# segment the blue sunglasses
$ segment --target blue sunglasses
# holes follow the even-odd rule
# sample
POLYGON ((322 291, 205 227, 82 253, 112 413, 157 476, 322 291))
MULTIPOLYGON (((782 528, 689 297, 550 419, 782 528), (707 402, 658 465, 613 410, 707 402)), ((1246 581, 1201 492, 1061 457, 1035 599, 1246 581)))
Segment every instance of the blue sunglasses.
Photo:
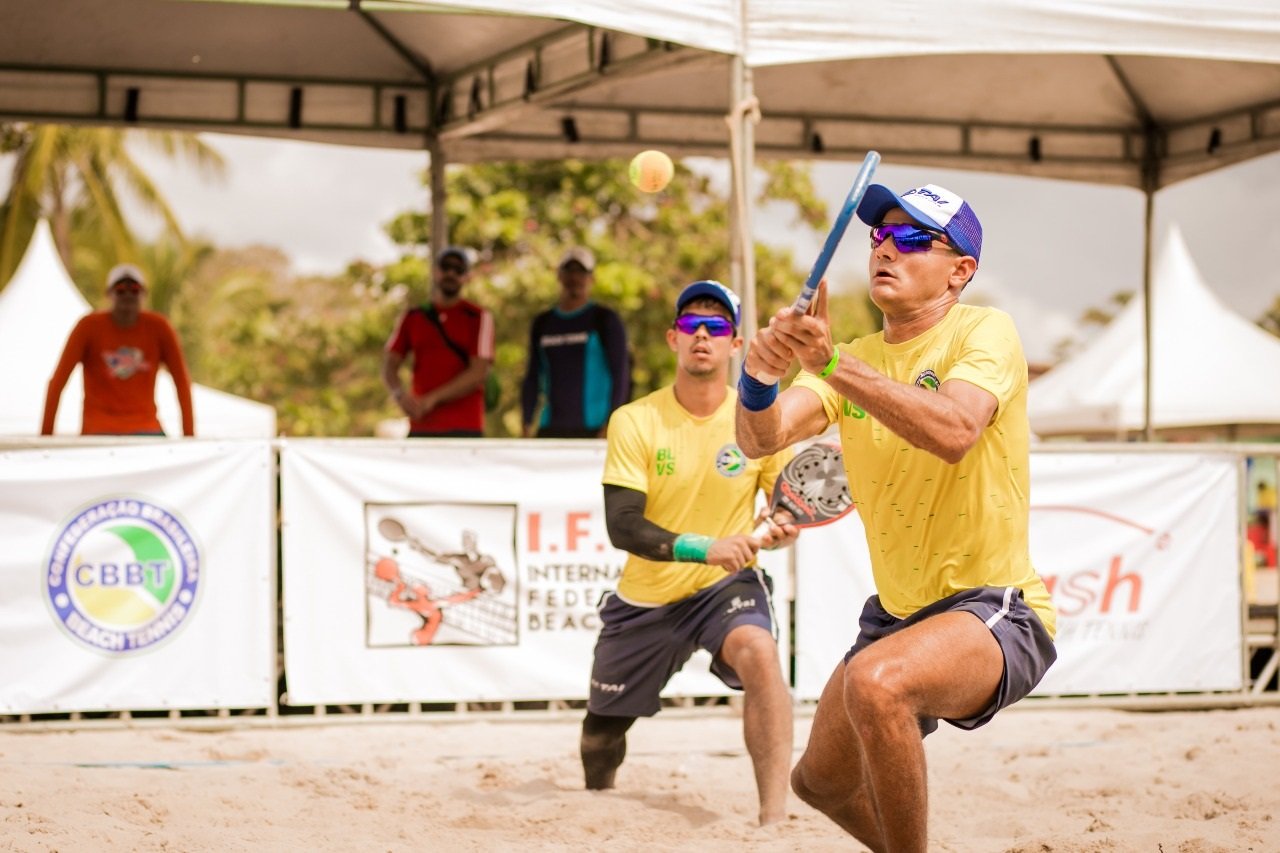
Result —
POLYGON ((699 326, 705 328, 709 336, 714 337, 732 336, 735 331, 734 324, 726 318, 716 315, 706 315, 687 313, 679 315, 675 320, 674 327, 681 333, 692 335, 697 333, 699 326))
POLYGON ((953 247, 950 238, 943 232, 910 223, 883 223, 870 229, 872 247, 878 247, 891 236, 898 251, 905 253, 923 252, 931 249, 934 239, 953 247))

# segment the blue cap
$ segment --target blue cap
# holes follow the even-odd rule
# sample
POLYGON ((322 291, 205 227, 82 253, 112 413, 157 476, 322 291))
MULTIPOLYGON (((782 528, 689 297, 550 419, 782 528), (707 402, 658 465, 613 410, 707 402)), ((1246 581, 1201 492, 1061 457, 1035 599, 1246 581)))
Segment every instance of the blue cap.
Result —
POLYGON ((901 208, 917 223, 946 233, 954 246, 966 255, 979 259, 982 246, 982 227, 975 213, 965 200, 947 189, 931 184, 912 189, 899 196, 884 185, 875 184, 868 188, 856 211, 860 220, 872 226, 881 224, 886 214, 894 208, 901 208))
POLYGON ((719 302, 729 310, 735 327, 740 324, 740 302, 738 296, 722 283, 712 280, 701 280, 688 285, 681 292, 676 303, 677 314, 681 313, 688 303, 700 297, 710 298, 719 302))

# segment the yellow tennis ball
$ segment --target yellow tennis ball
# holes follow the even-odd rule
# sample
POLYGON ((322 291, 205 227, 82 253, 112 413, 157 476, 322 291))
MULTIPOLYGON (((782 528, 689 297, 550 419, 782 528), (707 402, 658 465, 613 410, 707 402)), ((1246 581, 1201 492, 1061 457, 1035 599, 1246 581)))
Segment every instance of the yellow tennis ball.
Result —
POLYGON ((671 159, 663 152, 656 150, 647 150, 639 153, 631 161, 629 169, 630 181, 640 190, 647 193, 655 193, 665 188, 674 175, 674 166, 671 159))

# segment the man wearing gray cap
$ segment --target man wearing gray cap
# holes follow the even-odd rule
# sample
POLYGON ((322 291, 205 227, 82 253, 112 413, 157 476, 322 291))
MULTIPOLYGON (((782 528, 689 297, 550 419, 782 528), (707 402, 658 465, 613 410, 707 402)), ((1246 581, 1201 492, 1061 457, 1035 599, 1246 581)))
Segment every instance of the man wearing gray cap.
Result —
POLYGON ((791 777, 795 792, 873 850, 926 851, 927 842, 927 777, 922 739, 943 720, 963 730, 978 728, 1033 689, 1054 661, 1055 610, 1029 556, 1029 428, 1026 410, 1027 366, 1013 320, 997 309, 959 304, 959 295, 978 269, 984 233, 972 206, 952 191, 930 183, 898 195, 882 185, 870 186, 856 213, 871 228, 870 297, 884 313, 883 331, 836 346, 831 339, 825 282, 807 315, 783 308, 751 342, 741 378, 735 435, 747 456, 763 455, 837 425, 849 480, 865 530, 877 594, 864 602, 857 637, 823 689, 805 751, 791 777), (804 369, 785 392, 755 377, 785 375, 794 361, 804 369))
POLYGON ((163 315, 141 309, 147 281, 141 270, 132 264, 119 264, 107 274, 107 291, 112 308, 87 315, 74 326, 48 387, 41 428, 42 435, 52 435, 63 388, 76 364, 83 366, 83 398, 82 435, 164 435, 153 398, 158 367, 164 365, 173 378, 182 415, 183 436, 194 436, 194 420, 190 377, 175 331, 163 315))
POLYGON ((559 264, 557 273, 561 290, 558 304, 536 316, 531 325, 526 371, 522 385, 521 400, 523 435, 549 438, 579 438, 602 437, 611 413, 630 398, 629 360, 625 327, 616 312, 590 299, 596 263, 594 255, 583 246, 567 249, 559 264))
POLYGON ((451 245, 437 254, 431 301, 404 312, 385 347, 382 374, 386 386, 399 407, 410 419, 410 437, 482 437, 484 428, 484 386, 494 355, 494 326, 491 312, 461 297, 463 288, 470 278, 471 262, 467 250, 451 245), (403 386, 400 373, 404 360, 412 356, 412 378, 409 390, 403 386))

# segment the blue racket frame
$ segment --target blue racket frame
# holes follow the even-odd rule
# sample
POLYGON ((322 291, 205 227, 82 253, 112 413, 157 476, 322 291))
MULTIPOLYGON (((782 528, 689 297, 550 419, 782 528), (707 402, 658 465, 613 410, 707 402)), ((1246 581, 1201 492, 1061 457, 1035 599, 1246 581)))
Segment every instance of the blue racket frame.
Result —
POLYGON ((827 236, 825 243, 810 272, 802 290, 793 304, 793 311, 797 314, 802 314, 807 311, 817 291, 818 286, 826 272, 834 254, 866 191, 870 184, 874 173, 881 160, 881 155, 873 150, 868 152, 856 176, 848 194, 827 236))

